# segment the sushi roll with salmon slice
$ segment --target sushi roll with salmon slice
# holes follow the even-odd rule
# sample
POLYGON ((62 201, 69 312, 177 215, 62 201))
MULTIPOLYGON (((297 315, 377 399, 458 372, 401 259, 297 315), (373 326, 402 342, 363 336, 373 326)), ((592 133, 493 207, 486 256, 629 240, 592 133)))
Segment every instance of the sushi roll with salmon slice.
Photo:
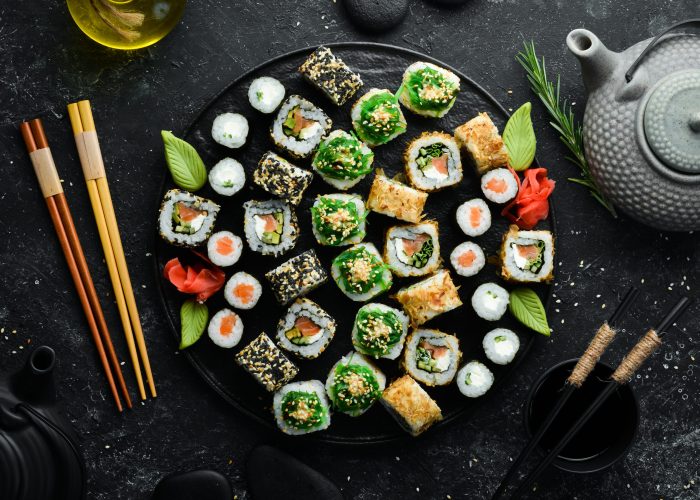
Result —
POLYGON ((482 270, 486 262, 485 255, 481 247, 475 243, 467 241, 460 244, 451 252, 450 261, 454 269, 460 276, 469 277, 476 275, 482 270))
POLYGON ((281 200, 273 200, 263 201, 249 200, 243 204, 245 212, 244 219, 244 229, 247 241, 251 250, 266 255, 280 256, 295 246, 299 233, 298 221, 295 213, 289 204, 281 200))
POLYGON ((431 276, 401 289, 394 296, 401 304, 411 320, 411 324, 416 327, 421 325, 437 316, 458 308, 462 305, 457 289, 447 269, 441 269, 431 276))
POLYGON ((332 125, 332 121, 324 112, 309 101, 297 95, 290 95, 282 105, 271 127, 270 133, 273 143, 280 149, 294 158, 306 158, 310 156, 319 144, 324 136, 330 132, 332 125))
POLYGON ((387 231, 384 252, 384 258, 394 275, 401 277, 422 276, 430 274, 439 268, 441 260, 440 256, 439 231, 437 221, 427 221, 420 224, 403 226, 394 226, 387 231))
POLYGON ((409 144, 404 155, 404 160, 406 176, 414 187, 428 192, 437 191, 459 183, 463 176, 459 148, 454 138, 449 134, 438 132, 425 132, 409 144))
POLYGON ((392 284, 392 274, 388 267, 383 261, 376 247, 371 243, 361 243, 344 251, 333 260, 331 268, 331 275, 342 292, 351 299, 355 301, 366 301, 388 290, 392 284))
POLYGON ((207 249, 209 260, 214 264, 221 267, 226 267, 234 265, 240 258, 242 253, 243 245, 241 238, 228 231, 221 231, 212 235, 207 242, 207 249))
POLYGON ((499 204, 504 204, 515 198, 518 192, 518 182, 513 172, 505 168, 497 168, 488 172, 481 177, 481 188, 484 195, 489 201, 499 204))
POLYGON ((295 301, 289 308, 283 318, 279 321, 277 329, 277 339, 280 346, 286 350, 306 359, 313 359, 319 356, 326 348, 334 336, 336 328, 336 322, 330 315, 317 304, 309 299, 302 298, 295 301))
POLYGON ((361 307, 358 311, 355 318, 351 336, 353 345, 358 352, 376 358, 397 359, 403 348, 408 329, 409 319, 405 314, 397 309, 378 303, 370 303, 361 307))
POLYGON ((362 355, 353 351, 342 358, 332 367, 327 378, 325 388, 333 408, 337 411, 356 417, 366 412, 381 396, 386 384, 386 377, 374 364, 362 355))
POLYGON ((284 386, 275 393, 273 400, 273 409, 277 426, 285 433, 291 435, 302 435, 323 430, 329 427, 331 422, 330 404, 325 393, 323 383, 317 380, 311 380, 291 383, 284 386))
POLYGON ((491 227, 491 213, 489 208, 485 201, 481 199, 476 198, 462 203, 458 208, 456 212, 456 220, 461 230, 468 236, 474 237, 482 235, 491 227))
POLYGON ((203 244, 212 232, 220 206, 212 201, 178 189, 170 189, 165 195, 160 209, 159 220, 159 232, 163 239, 174 245, 186 247, 196 247, 203 244))
POLYGON ((226 299, 230 305, 237 309, 241 309, 245 310, 252 309, 257 303, 262 293, 262 288, 260 283, 256 278, 249 274, 244 272, 237 272, 228 281, 225 286, 224 293, 226 299))
POLYGON ((521 283, 544 282, 549 282, 553 279, 554 259, 554 241, 551 232, 545 230, 529 231, 520 230, 517 226, 511 225, 508 232, 504 235, 500 253, 502 265, 501 274, 508 281, 521 283))
POLYGON ((452 107, 460 90, 460 81, 458 76, 446 69, 428 62, 419 61, 410 65, 404 72, 399 98, 402 105, 414 113, 422 116, 439 118, 445 115, 452 107))
POLYGON ((417 329, 412 332, 407 339, 402 362, 402 366, 412 378, 429 386, 441 386, 450 384, 456 375, 461 355, 459 348, 459 340, 454 336, 435 329, 417 329))
POLYGON ((244 330, 244 326, 240 317, 234 312, 226 308, 217 312, 210 321, 208 327, 208 334, 213 343, 220 347, 227 348, 235 347, 240 341, 244 330))

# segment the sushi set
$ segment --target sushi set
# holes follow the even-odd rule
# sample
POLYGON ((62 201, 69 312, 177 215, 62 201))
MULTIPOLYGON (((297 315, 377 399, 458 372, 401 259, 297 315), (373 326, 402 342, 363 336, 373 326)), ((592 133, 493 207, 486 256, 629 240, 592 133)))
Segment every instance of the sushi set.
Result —
POLYGON ((522 168, 512 168, 505 142, 508 114, 498 102, 466 76, 440 62, 410 50, 370 43, 345 43, 297 51, 265 63, 237 79, 201 112, 181 139, 163 132, 168 168, 160 200, 155 260, 164 307, 182 351, 206 382, 239 410, 290 435, 310 434, 330 442, 367 443, 414 435, 473 411, 484 396, 506 381, 539 334, 550 335, 542 303, 548 299, 554 268, 554 237, 548 197, 555 186, 542 168, 527 168, 534 157, 534 141, 529 162, 522 168), (536 320, 518 310, 534 307, 536 320))

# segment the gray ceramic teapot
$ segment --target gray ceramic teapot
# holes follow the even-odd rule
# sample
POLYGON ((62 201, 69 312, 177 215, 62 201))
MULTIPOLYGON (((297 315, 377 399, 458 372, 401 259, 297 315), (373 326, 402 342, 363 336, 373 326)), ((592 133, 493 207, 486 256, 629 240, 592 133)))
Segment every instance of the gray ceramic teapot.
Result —
POLYGON ((682 231, 700 230, 700 36, 667 33, 685 24, 700 24, 700 18, 676 24, 654 38, 640 42, 619 53, 608 50, 593 33, 584 29, 573 30, 567 37, 568 49, 579 59, 588 98, 583 125, 585 149, 591 172, 599 186, 615 205, 634 219, 661 230, 682 231))

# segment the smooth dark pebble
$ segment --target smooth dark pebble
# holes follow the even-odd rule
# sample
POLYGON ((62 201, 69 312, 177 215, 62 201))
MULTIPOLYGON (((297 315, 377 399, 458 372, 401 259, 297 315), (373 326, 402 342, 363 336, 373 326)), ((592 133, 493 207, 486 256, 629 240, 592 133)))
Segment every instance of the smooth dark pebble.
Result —
POLYGON ((364 31, 381 32, 387 31, 401 23, 408 12, 408 0, 345 0, 344 4, 347 12, 350 18, 357 27, 364 31))
POLYGON ((232 489, 227 479, 218 472, 210 470, 199 470, 178 474, 174 474, 164 477, 157 485, 152 496, 152 500, 231 500, 233 497, 232 489))

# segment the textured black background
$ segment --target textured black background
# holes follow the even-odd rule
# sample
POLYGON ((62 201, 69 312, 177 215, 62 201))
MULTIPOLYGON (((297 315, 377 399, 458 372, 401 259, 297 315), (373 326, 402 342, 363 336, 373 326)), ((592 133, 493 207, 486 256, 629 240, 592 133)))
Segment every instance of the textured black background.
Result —
MULTIPOLYGON (((576 61, 567 52, 563 40, 570 29, 583 26, 596 32, 611 49, 620 50, 678 20, 699 15, 696 0, 639 2, 635 0, 555 1, 475 0, 454 11, 412 0, 409 17, 398 29, 384 36, 365 36, 348 24, 341 5, 328 0, 293 3, 214 0, 190 1, 181 23, 170 36, 152 48, 130 53, 107 50, 86 39, 72 22, 63 1, 24 0, 0 3, 0 150, 3 162, 0 204, 0 371, 18 368, 30 346, 47 343, 58 349, 61 398, 80 435, 88 462, 90 498, 146 498, 159 478, 169 471, 208 467, 218 469, 230 478, 239 498, 246 498, 242 471, 246 455, 255 444, 278 439, 228 408, 197 376, 181 355, 164 323, 151 266, 153 207, 163 170, 153 167, 162 153, 159 129, 181 130, 209 97, 243 71, 268 58, 295 48, 331 41, 370 40, 392 43, 423 51, 462 69, 510 108, 532 98, 522 72, 512 59, 524 39, 535 39, 552 72, 561 72, 564 92, 581 112, 585 101, 576 61), (145 328, 160 396, 123 415, 116 416, 62 257, 17 130, 19 120, 42 115, 98 288, 103 297, 112 296, 65 111, 65 104, 84 97, 92 99, 115 202, 145 328)), ((529 386, 548 365, 580 354, 596 325, 609 313, 621 292, 632 283, 643 286, 643 297, 606 359, 615 363, 641 332, 683 293, 695 294, 699 284, 698 235, 661 234, 622 217, 614 221, 582 189, 564 180, 575 173, 538 105, 534 105, 540 157, 558 183, 554 198, 558 219, 557 277, 550 319, 555 331, 549 340, 539 339, 511 385, 484 405, 473 420, 459 422, 419 440, 367 449, 276 443, 332 478, 349 498, 482 498, 491 492, 525 439, 521 408, 529 386)), ((696 304, 633 383, 642 408, 639 438, 626 458, 607 471, 584 477, 550 470, 536 487, 540 498, 698 498, 700 441, 697 368, 700 304, 696 304)), ((108 305, 107 312, 115 333, 119 331, 115 308, 108 305)), ((114 334, 118 351, 126 353, 120 338, 114 334)))

